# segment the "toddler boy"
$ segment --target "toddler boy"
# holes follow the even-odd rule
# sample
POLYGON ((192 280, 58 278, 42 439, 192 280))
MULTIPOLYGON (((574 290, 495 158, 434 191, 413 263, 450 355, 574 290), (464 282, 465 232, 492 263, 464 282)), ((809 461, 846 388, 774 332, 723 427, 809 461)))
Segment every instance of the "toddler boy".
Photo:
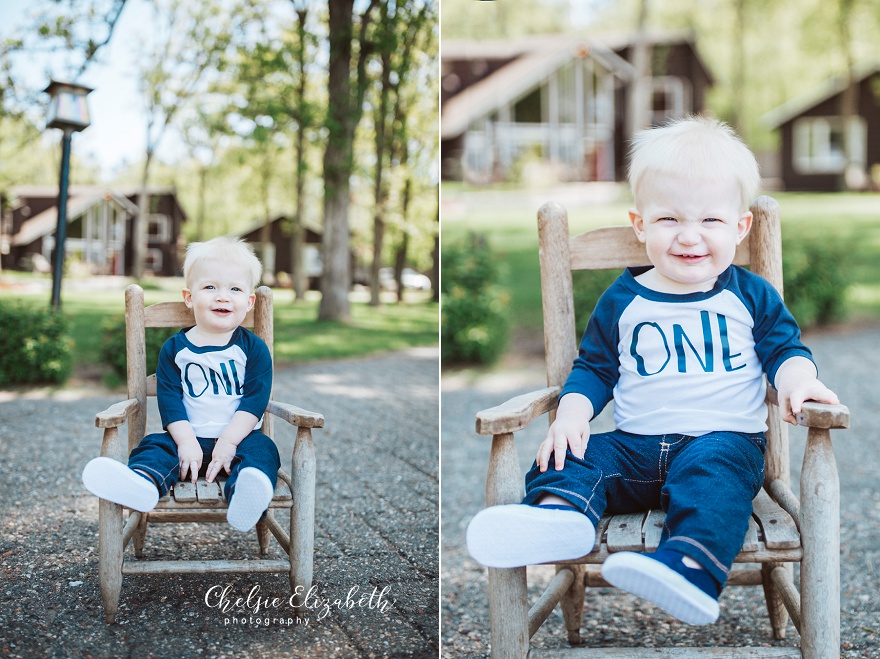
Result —
POLYGON ((226 238, 217 238, 207 242, 190 244, 183 267, 186 286, 182 291, 185 305, 193 310, 196 326, 184 329, 166 341, 161 350, 156 373, 158 407, 165 432, 147 435, 131 453, 127 466, 108 457, 95 458, 86 465, 82 476, 85 487, 96 496, 142 512, 149 512, 179 479, 196 480, 204 463, 206 480, 211 483, 223 468, 229 475, 223 491, 228 502, 227 521, 241 532, 250 530, 266 511, 272 499, 280 462, 277 446, 260 429, 272 386, 272 361, 266 344, 257 336, 240 326, 257 299, 254 292, 262 273, 262 265, 245 242, 226 238))
POLYGON ((749 203, 761 183, 755 158, 729 127, 713 119, 689 118, 637 134, 632 146, 629 179, 635 203, 629 219, 653 266, 627 269, 601 297, 588 323, 573 369, 562 391, 556 417, 526 478, 526 496, 522 504, 490 507, 477 514, 468 527, 467 542, 471 555, 485 566, 510 567, 578 558, 592 551, 596 527, 603 513, 627 513, 660 507, 667 513, 659 548, 654 554, 616 552, 602 566, 603 577, 613 585, 650 601, 678 619, 691 624, 711 624, 719 616, 718 597, 746 534, 754 497, 763 485, 766 415, 764 374, 777 389, 782 418, 793 424, 804 400, 838 404, 837 396, 820 382, 809 349, 801 343, 799 329, 776 291, 762 278, 732 264, 736 248, 752 227, 749 203), (616 430, 590 437, 590 421, 613 398, 616 430))

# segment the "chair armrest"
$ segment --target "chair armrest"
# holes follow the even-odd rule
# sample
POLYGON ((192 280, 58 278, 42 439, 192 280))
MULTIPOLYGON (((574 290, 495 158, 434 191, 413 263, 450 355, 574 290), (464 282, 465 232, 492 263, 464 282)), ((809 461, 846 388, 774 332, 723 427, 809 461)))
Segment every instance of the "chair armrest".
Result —
POLYGON ((324 426, 324 418, 321 414, 308 411, 302 409, 288 404, 270 400, 266 411, 296 427, 321 428, 324 426))
POLYGON ((492 435, 515 432, 525 427, 533 420, 543 414, 553 410, 557 407, 559 394, 562 388, 558 385, 540 390, 517 396, 498 406, 478 412, 476 416, 476 430, 477 434, 492 435))
POLYGON ((99 428, 110 428, 117 427, 125 423, 128 416, 137 409, 139 402, 137 399, 130 399, 115 404, 103 411, 97 414, 95 418, 95 425, 99 428))
MULTIPOLYGON (((850 427, 850 414, 848 408, 842 404, 833 405, 811 401, 805 401, 802 406, 802 412, 796 415, 798 425, 810 428, 825 429, 845 429, 850 427)), ((778 406, 778 393, 774 387, 767 385, 766 403, 778 406)))
POLYGON ((828 429, 845 429, 850 427, 850 413, 847 406, 839 404, 835 405, 807 401, 803 403, 801 412, 796 415, 798 424, 809 428, 828 429))

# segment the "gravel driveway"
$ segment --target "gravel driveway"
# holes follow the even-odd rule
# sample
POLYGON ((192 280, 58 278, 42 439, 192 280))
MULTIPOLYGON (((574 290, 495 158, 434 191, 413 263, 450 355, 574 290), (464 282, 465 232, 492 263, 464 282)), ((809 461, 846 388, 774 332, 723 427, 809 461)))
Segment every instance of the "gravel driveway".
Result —
MULTIPOLYGON (((314 432, 318 457, 315 580, 320 596, 341 602, 326 609, 294 610, 288 606, 289 586, 286 575, 195 575, 125 576, 117 625, 104 624, 97 575, 97 499, 84 490, 79 478, 86 461, 99 454, 102 432, 94 427, 94 415, 125 395, 70 389, 55 395, 0 393, 0 657, 436 657, 438 653, 438 348, 418 348, 376 357, 277 369, 274 397, 325 414, 326 428, 314 432), (260 596, 280 598, 284 604, 243 618, 254 610, 238 609, 238 621, 205 603, 210 588, 229 586, 230 597, 246 596, 257 585, 260 596), (349 608, 345 602, 374 596, 349 608)), ((225 524, 151 525, 145 549, 147 558, 257 558, 256 533, 239 534, 225 524)), ((278 423, 277 443, 288 470, 294 435, 278 423)), ((282 558, 282 551, 272 539, 270 558, 282 558)), ((158 414, 151 413, 150 432, 158 426, 158 414)))
MULTIPOLYGON (((876 421, 880 416, 880 401, 876 386, 880 365, 880 353, 876 350, 880 326, 807 335, 806 342, 814 351, 823 381, 836 391, 852 413, 852 429, 832 432, 841 483, 841 624, 842 656, 861 659, 880 657, 880 466, 877 460, 876 421)), ((485 481, 491 438, 474 434, 474 413, 521 394, 544 386, 543 372, 533 368, 487 376, 471 382, 460 376, 443 376, 441 428, 442 514, 441 583, 442 657, 488 657, 489 643, 486 571, 469 557, 463 543, 467 523, 485 504, 485 481)), ((582 633, 589 646, 699 646, 798 645, 798 633, 789 625, 788 639, 773 642, 761 589, 732 587, 722 593, 720 622, 706 627, 691 627, 678 623, 656 608, 611 588, 588 591, 582 633)), ((558 608, 532 640, 534 648, 567 648, 561 615, 558 608)), ((517 435, 521 467, 525 474, 547 427, 543 419, 517 435)), ((796 492, 806 433, 803 428, 791 429, 792 479, 796 492)), ((551 565, 530 568, 530 584, 546 585, 554 573, 551 565)), ((597 432, 612 428, 607 409, 597 423, 597 432)), ((535 586, 529 590, 532 603, 543 589, 535 586)))

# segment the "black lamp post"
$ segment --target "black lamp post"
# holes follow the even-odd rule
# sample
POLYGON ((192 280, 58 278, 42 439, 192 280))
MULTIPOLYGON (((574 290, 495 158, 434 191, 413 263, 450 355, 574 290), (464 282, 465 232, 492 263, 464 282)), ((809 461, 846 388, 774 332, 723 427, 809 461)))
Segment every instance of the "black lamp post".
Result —
POLYGON ((66 235, 69 167, 72 132, 83 131, 90 123, 86 96, 93 89, 77 84, 52 81, 44 91, 50 95, 50 100, 47 115, 47 128, 58 128, 63 129, 62 154, 57 212, 57 225, 55 237, 55 256, 53 262, 53 281, 51 305, 57 312, 60 308, 60 296, 64 257, 64 246, 66 235))

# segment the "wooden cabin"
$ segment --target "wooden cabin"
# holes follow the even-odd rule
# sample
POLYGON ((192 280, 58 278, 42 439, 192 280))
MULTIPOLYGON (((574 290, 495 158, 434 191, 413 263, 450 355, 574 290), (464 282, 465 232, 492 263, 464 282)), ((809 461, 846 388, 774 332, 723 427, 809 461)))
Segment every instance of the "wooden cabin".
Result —
POLYGON ((880 85, 880 62, 875 61, 856 67, 854 79, 854 108, 848 120, 844 115, 844 91, 852 88, 845 75, 831 78, 806 94, 788 101, 764 116, 765 122, 772 128, 779 131, 779 154, 782 184, 786 190, 801 191, 839 191, 849 189, 880 189, 880 85))
MULTIPOLYGON (((132 221, 138 212, 137 202, 140 190, 134 187, 71 186, 69 190, 65 247, 67 262, 81 262, 93 275, 130 275, 133 257, 132 221)), ((3 268, 22 270, 44 270, 52 260, 58 216, 58 187, 36 186, 19 186, 9 190, 10 207, 2 221, 7 253, 2 254, 3 268)), ((170 188, 149 188, 148 241, 145 256, 145 269, 157 276, 175 276, 181 273, 180 249, 181 231, 186 215, 178 202, 175 189, 170 188)))
MULTIPOLYGON (((625 119, 636 72, 631 61, 633 57, 633 34, 583 37, 552 35, 509 41, 444 41, 441 56, 441 156, 443 178, 485 182, 510 178, 521 158, 536 158, 553 165, 562 181, 616 181, 625 178, 627 133, 625 119)), ((672 118, 703 111, 707 89, 713 80, 698 54, 691 32, 651 32, 645 38, 651 66, 648 114, 639 121, 643 125, 658 125, 672 118)))

